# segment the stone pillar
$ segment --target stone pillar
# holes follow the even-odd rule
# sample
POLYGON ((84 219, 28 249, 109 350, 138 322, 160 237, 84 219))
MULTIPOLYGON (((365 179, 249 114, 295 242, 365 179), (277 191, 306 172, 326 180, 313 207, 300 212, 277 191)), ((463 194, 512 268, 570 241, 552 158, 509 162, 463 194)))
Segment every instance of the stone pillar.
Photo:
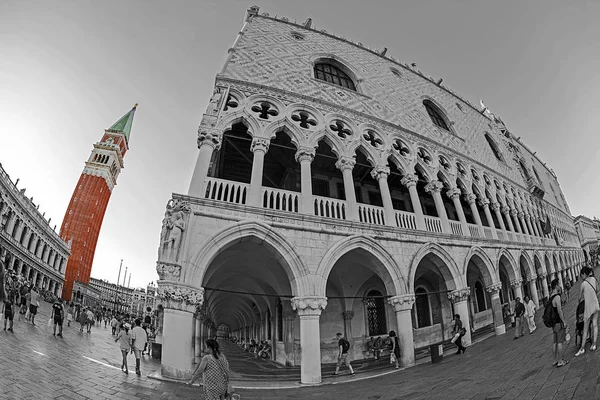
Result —
POLYGON ((470 236, 470 233, 464 213, 460 200, 460 196, 462 193, 460 189, 454 188, 446 192, 446 195, 452 200, 460 221, 464 236, 470 236))
POLYGON ((192 374, 195 355, 194 350, 195 339, 193 334, 195 326, 194 315, 196 308, 202 306, 204 292, 203 288, 198 288, 174 282, 158 280, 157 294, 163 305, 164 309, 163 336, 161 367, 161 373, 163 377, 179 380, 188 380, 192 374))
POLYGON ((55 291, 55 295, 58 297, 62 297, 62 290, 63 286, 62 283, 57 283, 55 291))
POLYGON ((482 222, 475 202, 476 202, 477 197, 475 194, 471 193, 466 196, 466 199, 471 209, 473 216, 478 227, 479 233, 481 238, 485 238, 485 231, 484 233, 482 222))
POLYGON ((408 188, 413 209, 414 210, 416 226, 418 230, 426 230, 423 211, 421 205, 416 186, 418 179, 417 175, 412 174, 408 174, 402 178, 401 183, 408 188))
POLYGON ((511 217, 510 209, 507 205, 502 208, 502 212, 507 220, 509 231, 514 232, 515 232, 515 230, 511 217))
POLYGON ((536 223, 536 219, 535 216, 529 215, 528 214, 528 218, 531 225, 536 236, 542 238, 541 231, 538 230, 538 227, 536 223))
POLYGON ((350 310, 345 310, 342 314, 344 321, 344 334, 347 340, 348 340, 352 343, 353 340, 352 325, 351 321, 354 316, 354 311, 350 310))
POLYGON ((443 201, 441 195, 441 191, 443 187, 443 183, 439 181, 430 181, 425 187, 425 191, 431 194, 434 200, 436 208, 437 213, 441 221, 442 228, 442 232, 451 234, 452 233, 443 201))
POLYGON ((253 154, 253 162, 251 176, 251 180, 247 204, 251 206, 260 207, 262 206, 261 196, 264 165, 264 156, 268 151, 270 142, 268 139, 258 138, 254 138, 251 145, 251 150, 253 154))
POLYGON ((31 229, 28 229, 26 232, 26 233, 22 242, 21 243, 26 249, 27 247, 27 246, 30 236, 31 238, 32 233, 31 229))
POLYGON ((374 179, 378 181, 381 196, 385 214, 385 224, 388 226, 397 226, 395 219, 395 212, 392 203, 391 195, 388 183, 388 177, 390 173, 390 168, 386 166, 377 166, 372 170, 371 175, 374 179))
POLYGON ((512 217, 514 224, 514 228, 515 228, 517 233, 521 234, 522 232, 520 224, 517 218, 518 211, 515 209, 511 209, 510 212, 510 216, 512 217))
POLYGON ((524 215, 522 212, 518 212, 517 214, 518 218, 521 223, 520 226, 522 227, 523 231, 522 231, 524 239, 529 242, 531 242, 530 237, 529 239, 530 234, 528 230, 527 226, 525 222, 524 215))
POLYGON ((470 293, 470 288, 467 288, 462 289, 458 289, 448 293, 448 298, 454 306, 454 312, 460 315, 463 327, 466 329, 466 333, 462 339, 462 343, 465 347, 471 345, 471 331, 469 313, 468 297, 470 293))
POLYGON ((348 209, 347 212, 347 219, 355 221, 359 219, 358 213, 358 209, 353 178, 352 171, 356 163, 355 158, 343 156, 339 158, 335 165, 335 166, 342 171, 344 186, 346 201, 348 209))
POLYGON ((202 330, 203 323, 205 316, 203 310, 199 310, 196 315, 195 322, 195 326, 194 337, 195 341, 194 346, 194 353, 195 363, 197 364, 201 362, 202 356, 203 345, 202 330))
POLYGON ((6 227, 5 232, 6 232, 10 235, 11 234, 17 219, 16 213, 14 212, 12 212, 11 216, 5 226, 6 227))
POLYGON ((314 148, 306 147, 302 147, 296 152, 295 157, 296 161, 300 164, 301 172, 301 199, 300 210, 303 214, 314 215, 314 207, 312 193, 312 179, 311 164, 314 159, 316 152, 314 148))
POLYGON ((549 290, 547 280, 547 275, 540 275, 539 277, 541 280, 541 285, 543 296, 543 302, 545 305, 545 303, 549 298, 549 290))
POLYGON ((564 289, 564 283, 563 278, 562 271, 558 271, 557 274, 556 274, 559 281, 559 285, 564 289))
POLYGON ((489 227, 491 228, 492 236, 493 239, 498 239, 498 235, 497 234, 495 225, 491 213, 489 209, 490 200, 486 198, 483 198, 480 203, 483 208, 485 216, 488 221, 489 227))
POLYGON ((409 367, 415 365, 415 362, 413 328, 411 314, 412 307, 415 301, 415 295, 401 295, 392 297, 388 300, 389 304, 393 306, 395 311, 397 323, 397 336, 399 341, 400 353, 400 358, 399 362, 402 367, 409 367))
POLYGON ((295 366, 294 345, 294 340, 293 329, 295 317, 290 314, 286 314, 284 318, 285 326, 284 331, 285 329, 285 337, 284 348, 286 356, 286 366, 295 366))
POLYGON ((491 302, 493 318, 495 330, 495 334, 498 336, 504 334, 506 331, 506 327, 504 322, 504 318, 502 309, 502 305, 500 300, 499 293, 502 288, 502 283, 495 283, 485 288, 491 296, 491 302))
POLYGON ((530 217, 528 214, 524 214, 524 219, 529 232, 530 236, 535 236, 535 233, 532 226, 530 221, 530 217))
POLYGON ((220 149, 222 136, 220 131, 215 130, 206 130, 200 127, 198 134, 197 144, 199 149, 199 153, 187 195, 204 199, 206 188, 206 180, 212 157, 214 151, 218 151, 220 149))
POLYGON ((301 383, 306 384, 315 384, 321 382, 321 364, 320 341, 320 329, 319 322, 321 311, 327 306, 327 299, 323 297, 309 296, 311 297, 296 297, 291 300, 292 309, 296 310, 300 319, 300 336, 301 358, 301 383))
POLYGON ((540 306, 540 304, 537 289, 535 283, 537 278, 535 275, 534 277, 530 278, 528 282, 529 284, 529 290, 531 297, 531 298, 538 309, 540 306))
POLYGON ((523 298, 522 285, 521 287, 523 280, 521 279, 517 279, 511 282, 511 287, 513 287, 515 296, 515 298, 520 298, 521 302, 523 302, 523 298))
POLYGON ((503 219, 500 210, 501 207, 499 203, 492 203, 490 206, 491 210, 494 211, 500 226, 501 231, 506 231, 507 229, 506 227, 503 219))

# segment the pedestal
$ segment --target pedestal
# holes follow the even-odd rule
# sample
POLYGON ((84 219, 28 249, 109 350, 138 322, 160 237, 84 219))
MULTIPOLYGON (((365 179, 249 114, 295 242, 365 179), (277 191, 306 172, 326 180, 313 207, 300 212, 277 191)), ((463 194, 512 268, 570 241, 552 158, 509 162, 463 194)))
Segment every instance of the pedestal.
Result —
POLYGON ((397 336, 399 341, 400 353, 400 358, 399 362, 401 367, 409 367, 415 365, 414 343, 413 330, 411 314, 411 310, 415 300, 414 295, 402 295, 390 298, 389 304, 393 306, 396 314, 397 326, 397 336))
POLYGON ((320 328, 319 323, 321 311, 327 306, 327 299, 323 297, 297 297, 292 299, 291 305, 293 309, 297 311, 300 319, 300 335, 301 357, 301 383, 306 384, 316 384, 321 382, 321 365, 320 342, 320 328))
POLYGON ((496 283, 485 288, 491 295, 492 311, 495 333, 498 336, 506 333, 506 329, 502 310, 502 306, 499 295, 499 290, 500 292, 502 286, 501 283, 496 283))

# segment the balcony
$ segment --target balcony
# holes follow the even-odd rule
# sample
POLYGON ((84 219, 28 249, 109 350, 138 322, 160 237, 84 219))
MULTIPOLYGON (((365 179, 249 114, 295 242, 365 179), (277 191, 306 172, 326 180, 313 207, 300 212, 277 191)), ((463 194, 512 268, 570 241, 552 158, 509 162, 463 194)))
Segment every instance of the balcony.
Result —
MULTIPOLYGON (((266 187, 262 187, 260 194, 261 208, 295 214, 309 214, 326 219, 337 220, 351 220, 349 216, 349 203, 345 200, 313 195, 308 200, 310 213, 303 213, 304 207, 302 194, 298 192, 266 187)), ((482 240, 495 240, 522 243, 548 244, 549 239, 536 237, 486 226, 469 223, 463 225, 460 221, 449 219, 448 221, 450 232, 444 232, 442 219, 438 217, 423 215, 424 230, 436 234, 469 237, 482 240)), ((393 219, 390 223, 386 223, 386 212, 384 207, 357 203, 357 221, 363 224, 385 226, 407 230, 418 230, 417 217, 415 213, 398 210, 394 210, 393 219)), ((226 180, 212 177, 208 177, 206 181, 205 199, 240 205, 247 205, 250 189, 249 184, 226 180)))
POLYGON ((540 199, 542 199, 545 193, 545 190, 537 179, 533 177, 529 177, 527 180, 527 185, 528 189, 532 195, 540 199))

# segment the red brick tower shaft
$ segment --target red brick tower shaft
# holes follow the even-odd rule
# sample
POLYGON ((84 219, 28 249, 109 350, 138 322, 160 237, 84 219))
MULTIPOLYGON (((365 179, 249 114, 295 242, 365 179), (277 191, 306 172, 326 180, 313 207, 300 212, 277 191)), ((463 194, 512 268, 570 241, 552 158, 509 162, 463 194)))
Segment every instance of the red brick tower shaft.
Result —
POLYGON ((137 104, 132 109, 108 129, 105 132, 100 142, 96 143, 86 164, 72 196, 61 227, 60 235, 63 239, 71 244, 71 254, 68 260, 65 275, 65 280, 62 295, 64 300, 70 301, 72 297, 73 283, 77 281, 84 283, 89 283, 96 246, 105 212, 113 189, 123 165, 123 158, 128 148, 129 136, 137 104))

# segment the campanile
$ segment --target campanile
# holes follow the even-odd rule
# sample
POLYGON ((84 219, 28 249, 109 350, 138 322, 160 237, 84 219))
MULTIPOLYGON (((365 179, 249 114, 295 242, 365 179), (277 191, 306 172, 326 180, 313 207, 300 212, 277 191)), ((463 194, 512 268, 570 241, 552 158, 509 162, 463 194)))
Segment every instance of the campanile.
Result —
POLYGON ((96 245, 107 206, 113 189, 116 184, 118 176, 124 167, 123 158, 129 147, 129 139, 134 116, 138 104, 105 131, 101 141, 95 143, 74 191, 61 226, 60 235, 64 240, 71 243, 71 254, 68 261, 65 273, 65 280, 62 296, 64 300, 71 300, 74 281, 89 283, 96 245))

